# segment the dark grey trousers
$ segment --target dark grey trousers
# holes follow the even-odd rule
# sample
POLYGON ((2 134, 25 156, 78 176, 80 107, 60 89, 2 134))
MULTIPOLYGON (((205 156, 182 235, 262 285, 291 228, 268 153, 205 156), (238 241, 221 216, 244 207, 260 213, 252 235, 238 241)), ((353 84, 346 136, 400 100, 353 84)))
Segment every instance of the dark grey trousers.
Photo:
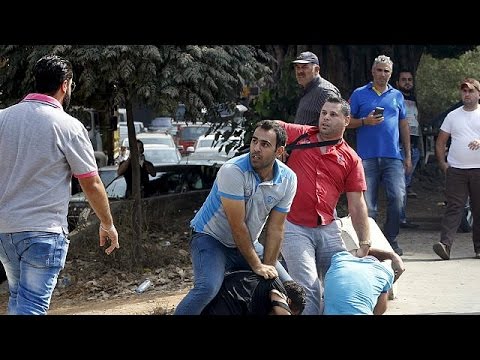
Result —
POLYGON ((446 245, 453 246, 454 238, 461 221, 463 215, 466 202, 469 196, 473 221, 472 239, 475 253, 480 252, 480 168, 468 169, 463 169, 448 167, 446 174, 446 196, 447 206, 443 218, 441 228, 441 236, 440 241, 446 245))

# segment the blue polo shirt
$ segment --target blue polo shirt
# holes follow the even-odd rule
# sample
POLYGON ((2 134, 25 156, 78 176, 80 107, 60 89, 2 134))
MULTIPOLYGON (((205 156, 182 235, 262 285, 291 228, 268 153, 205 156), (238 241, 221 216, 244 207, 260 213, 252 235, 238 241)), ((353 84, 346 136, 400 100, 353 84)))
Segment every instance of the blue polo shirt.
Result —
POLYGON ((388 84, 385 92, 380 95, 377 94, 373 88, 373 81, 366 85, 355 89, 350 98, 351 113, 353 118, 362 118, 367 116, 376 107, 384 107, 384 121, 378 125, 372 126, 363 126, 356 128, 356 150, 359 156, 363 159, 377 158, 381 157, 390 158, 403 159, 400 149, 400 142, 399 121, 406 121, 406 109, 403 94, 398 90, 388 84))
POLYGON ((289 212, 297 187, 297 178, 295 173, 282 162, 276 159, 273 168, 274 174, 272 180, 262 182, 252 167, 249 153, 228 160, 222 167, 221 167, 211 190, 205 202, 190 223, 194 231, 209 234, 227 247, 236 247, 228 220, 221 202, 221 197, 245 202, 245 220, 251 236, 252 242, 257 242, 259 237, 270 212, 274 210, 285 213, 289 212))

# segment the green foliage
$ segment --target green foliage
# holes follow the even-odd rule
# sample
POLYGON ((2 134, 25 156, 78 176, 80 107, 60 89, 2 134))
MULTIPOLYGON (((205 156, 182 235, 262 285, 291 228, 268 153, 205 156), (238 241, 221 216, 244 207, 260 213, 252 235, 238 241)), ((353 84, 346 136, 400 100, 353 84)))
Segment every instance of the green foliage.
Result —
POLYGON ((437 59, 453 58, 457 58, 457 59, 467 51, 475 49, 475 45, 427 45, 426 48, 426 52, 434 58, 437 59))
POLYGON ((421 123, 429 123, 436 116, 444 111, 452 105, 460 100, 459 85, 465 77, 472 77, 480 80, 480 46, 473 50, 468 51, 458 58, 435 59, 433 56, 426 54, 423 55, 417 70, 416 79, 416 92, 419 105, 420 117, 421 123))
POLYGON ((48 46, 0 46, 0 58, 7 60, 7 65, 0 68, 0 101, 6 106, 15 102, 33 89, 32 69, 35 62, 42 56, 48 53, 55 53, 72 61, 77 88, 72 99, 72 105, 82 105, 106 110, 112 106, 125 106, 125 102, 144 103, 165 114, 173 114, 179 102, 186 104, 187 114, 194 118, 200 117, 202 108, 210 108, 218 103, 237 100, 244 85, 254 83, 262 78, 268 78, 271 72, 268 66, 271 56, 252 46, 242 45, 207 46, 195 45, 157 45, 50 45, 48 46))
POLYGON ((277 82, 272 84, 263 89, 260 95, 254 100, 253 105, 255 111, 257 115, 256 121, 264 119, 279 119, 288 122, 293 122, 295 115, 297 103, 299 96, 300 88, 297 83, 291 62, 294 58, 286 58, 282 65, 281 75, 277 82))
POLYGON ((0 46, 0 57, 2 60, 2 65, 0 68, 0 103, 1 107, 6 107, 21 100, 27 94, 33 90, 33 85, 32 70, 35 63, 42 55, 52 52, 54 47, 50 45, 38 46, 10 45, 0 46))

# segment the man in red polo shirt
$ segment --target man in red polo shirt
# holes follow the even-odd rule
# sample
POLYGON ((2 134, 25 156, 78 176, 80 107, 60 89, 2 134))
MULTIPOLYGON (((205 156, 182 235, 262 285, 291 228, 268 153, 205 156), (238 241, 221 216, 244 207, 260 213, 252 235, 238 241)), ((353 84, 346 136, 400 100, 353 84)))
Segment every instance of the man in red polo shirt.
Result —
POLYGON ((362 257, 367 255, 371 243, 367 208, 363 193, 366 189, 365 175, 360 157, 342 138, 350 119, 350 106, 343 98, 329 97, 322 108, 318 126, 297 125, 278 121, 287 131, 287 145, 305 133, 309 135, 296 144, 339 140, 334 145, 292 150, 288 160, 288 166, 296 173, 298 181, 297 191, 285 224, 285 237, 281 251, 291 277, 306 289, 307 300, 304 315, 318 315, 322 313, 322 280, 330 265, 332 255, 346 249, 342 239, 339 221, 335 221, 335 209, 341 194, 346 193, 348 208, 354 228, 358 236, 360 247, 357 256, 362 257))

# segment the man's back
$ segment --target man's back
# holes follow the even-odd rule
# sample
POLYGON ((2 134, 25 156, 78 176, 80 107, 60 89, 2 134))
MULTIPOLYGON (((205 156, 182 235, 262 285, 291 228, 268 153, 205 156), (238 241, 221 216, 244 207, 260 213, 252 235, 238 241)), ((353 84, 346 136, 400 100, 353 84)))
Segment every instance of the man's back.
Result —
POLYGON ((86 130, 80 122, 63 111, 56 99, 38 94, 27 96, 25 100, 0 112, 0 152, 2 156, 2 169, 0 176, 0 229, 5 232, 34 231, 68 232, 66 217, 70 195, 71 174, 84 174, 96 171, 94 158, 87 157, 94 154, 86 130))
POLYGON ((202 312, 202 315, 267 315, 271 308, 269 293, 271 289, 276 289, 285 294, 286 292, 278 277, 274 279, 265 279, 249 270, 240 270, 229 273, 225 277, 222 286, 215 298, 208 304, 202 312))
POLYGON ((346 315, 367 314, 373 314, 373 310, 377 302, 379 295, 388 291, 392 286, 394 277, 393 270, 373 257, 368 256, 363 258, 358 258, 346 251, 332 255, 331 265, 325 276, 325 303, 324 314, 329 315, 342 314, 346 315))

